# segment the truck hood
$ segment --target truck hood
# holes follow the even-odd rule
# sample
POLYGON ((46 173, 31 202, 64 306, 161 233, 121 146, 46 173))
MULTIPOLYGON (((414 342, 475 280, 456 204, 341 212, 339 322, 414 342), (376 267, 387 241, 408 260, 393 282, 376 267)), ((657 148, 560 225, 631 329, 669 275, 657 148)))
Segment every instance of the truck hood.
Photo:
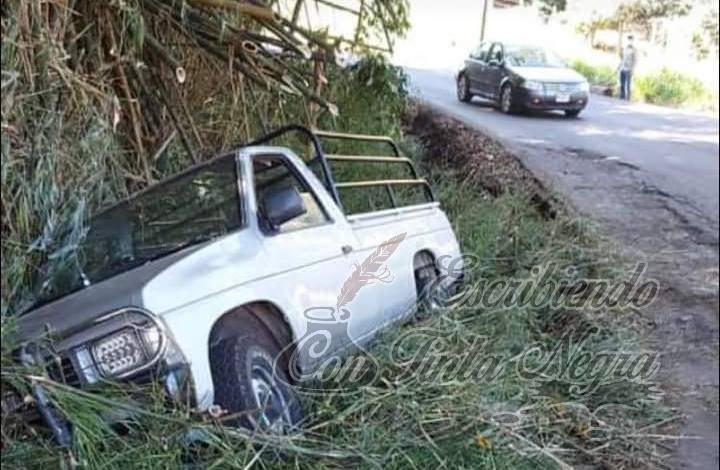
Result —
POLYGON ((574 70, 568 68, 550 67, 526 67, 508 66, 509 69, 516 74, 527 80, 532 80, 552 82, 580 82, 585 81, 585 78, 580 74, 574 70))
POLYGON ((205 244, 198 244, 154 261, 150 261, 142 265, 72 293, 20 315, 17 320, 18 338, 21 342, 37 338, 49 330, 60 335, 113 310, 129 306, 143 307, 142 290, 152 279, 169 267, 203 247, 205 244))

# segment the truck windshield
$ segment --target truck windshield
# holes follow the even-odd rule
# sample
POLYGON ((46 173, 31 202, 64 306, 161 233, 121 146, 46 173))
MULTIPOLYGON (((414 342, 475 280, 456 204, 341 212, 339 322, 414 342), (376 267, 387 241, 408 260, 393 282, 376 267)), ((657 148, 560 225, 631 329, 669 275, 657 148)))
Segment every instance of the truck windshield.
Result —
POLYGON ((37 292, 35 307, 81 288, 85 285, 103 280, 186 247, 223 235, 240 227, 242 223, 234 155, 227 155, 209 164, 182 174, 139 193, 124 201, 101 212, 89 220, 84 235, 74 248, 62 250, 62 255, 52 254, 44 268, 45 278, 37 292))

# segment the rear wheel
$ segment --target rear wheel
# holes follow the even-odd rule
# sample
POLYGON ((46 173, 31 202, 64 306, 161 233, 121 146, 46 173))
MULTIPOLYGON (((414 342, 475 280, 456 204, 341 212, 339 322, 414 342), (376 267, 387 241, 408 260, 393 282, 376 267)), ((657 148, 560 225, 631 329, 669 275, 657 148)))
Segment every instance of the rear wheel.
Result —
POLYGON ((415 280, 417 292, 419 310, 432 315, 437 313, 442 310, 447 306, 449 295, 447 288, 443 286, 438 282, 440 276, 432 256, 428 253, 423 252, 417 255, 415 261, 415 280))
POLYGON ((211 348, 210 359, 215 391, 215 403, 229 413, 226 422, 231 425, 278 434, 284 434, 296 427, 303 416, 299 401, 290 383, 286 372, 283 367, 277 367, 277 361, 281 350, 263 327, 251 327, 237 335, 223 340, 211 348))
POLYGON ((578 109, 574 110, 565 110, 564 112, 566 117, 570 118, 574 118, 579 116, 579 115, 582 110, 578 109))
POLYGON ((458 77, 456 85, 457 85, 457 97, 459 101, 464 102, 468 102, 472 99, 472 95, 469 90, 469 83, 465 72, 458 77))

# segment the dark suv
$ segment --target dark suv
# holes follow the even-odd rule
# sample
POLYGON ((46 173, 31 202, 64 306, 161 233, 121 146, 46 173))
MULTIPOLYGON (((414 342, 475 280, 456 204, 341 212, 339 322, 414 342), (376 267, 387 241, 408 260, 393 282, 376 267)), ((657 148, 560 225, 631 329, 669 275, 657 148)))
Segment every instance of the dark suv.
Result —
POLYGON ((503 112, 509 113, 523 109, 554 110, 563 110, 568 117, 577 117, 588 103, 589 85, 584 77, 570 68, 560 59, 550 52, 540 47, 505 44, 498 42, 485 42, 470 54, 463 67, 456 76, 457 96, 460 101, 469 102, 474 95, 494 101, 503 112))

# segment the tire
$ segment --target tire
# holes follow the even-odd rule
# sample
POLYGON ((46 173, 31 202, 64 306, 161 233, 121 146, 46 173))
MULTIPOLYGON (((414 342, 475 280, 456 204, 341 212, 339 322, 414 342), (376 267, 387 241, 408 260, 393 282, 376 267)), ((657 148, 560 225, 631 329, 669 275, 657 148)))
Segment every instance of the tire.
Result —
POLYGON ((506 114, 512 114, 517 111, 517 107, 514 102, 514 92, 511 84, 506 83, 501 90, 498 106, 501 111, 506 114))
POLYGON ((459 75, 456 83, 457 95, 458 100, 465 103, 470 102, 473 96, 469 90, 469 84, 465 73, 459 75))
POLYGON ((435 265, 435 261, 431 255, 427 253, 421 253, 416 256, 414 274, 418 301, 419 313, 423 312, 432 315, 439 313, 447 306, 449 295, 447 288, 438 284, 439 273, 435 265))
POLYGON ((574 118, 578 117, 582 110, 578 109, 579 110, 564 110, 564 113, 567 118, 574 118))
POLYGON ((295 429, 302 418, 302 409, 288 378, 287 371, 280 367, 276 367, 276 359, 280 353, 280 349, 264 328, 253 325, 254 321, 249 321, 250 327, 236 336, 225 339, 212 347, 210 354, 210 363, 215 390, 215 403, 228 412, 230 416, 225 420, 226 424, 277 434, 285 434, 295 429))

